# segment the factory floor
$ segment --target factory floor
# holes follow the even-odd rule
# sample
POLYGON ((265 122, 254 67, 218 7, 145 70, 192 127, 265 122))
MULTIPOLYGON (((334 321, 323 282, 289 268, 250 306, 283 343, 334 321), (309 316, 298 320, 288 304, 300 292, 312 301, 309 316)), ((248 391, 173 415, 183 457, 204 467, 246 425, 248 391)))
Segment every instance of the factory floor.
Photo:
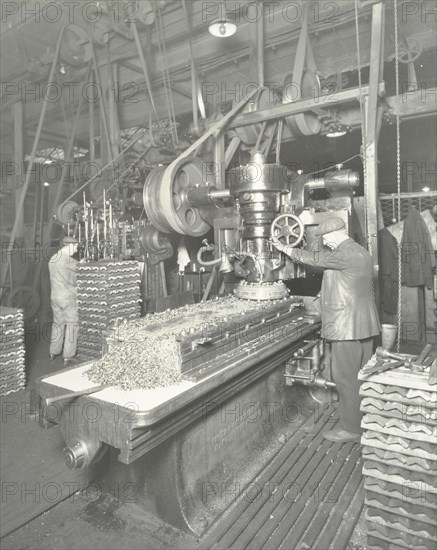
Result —
MULTIPOLYGON (((279 473, 284 484, 299 482, 310 492, 305 499, 286 499, 277 507, 276 499, 270 498, 261 503, 241 498, 200 540, 165 523, 146 511, 139 504, 99 492, 84 472, 67 470, 62 458, 63 441, 58 428, 45 431, 38 426, 37 417, 29 406, 34 379, 62 368, 61 360, 48 361, 48 341, 28 331, 26 350, 27 386, 25 390, 1 398, 2 413, 1 426, 1 477, 2 481, 1 522, 1 549, 72 549, 93 548, 97 549, 136 548, 146 549, 247 548, 321 548, 362 548, 366 547, 359 444, 338 445, 322 441, 322 432, 329 427, 309 422, 297 433, 284 434, 286 443, 260 474, 259 480, 263 483, 278 479, 279 473), (323 486, 337 490, 336 502, 329 502, 325 495, 317 495, 314 488, 323 486)), ((423 344, 409 346, 404 352, 414 353, 422 348, 423 344)))
POLYGON ((41 332, 27 326, 26 335, 26 389, 0 398, 2 412, 0 438, 1 457, 0 468, 2 486, 0 546, 1 550, 16 549, 116 549, 121 548, 154 550, 177 548, 182 544, 187 548, 195 548, 197 543, 195 538, 164 523, 133 502, 123 502, 123 495, 119 498, 103 494, 96 485, 89 484, 90 480, 82 471, 67 469, 62 457, 63 440, 58 428, 43 430, 39 425, 35 410, 30 404, 35 379, 63 368, 62 359, 49 360, 49 344, 41 332))

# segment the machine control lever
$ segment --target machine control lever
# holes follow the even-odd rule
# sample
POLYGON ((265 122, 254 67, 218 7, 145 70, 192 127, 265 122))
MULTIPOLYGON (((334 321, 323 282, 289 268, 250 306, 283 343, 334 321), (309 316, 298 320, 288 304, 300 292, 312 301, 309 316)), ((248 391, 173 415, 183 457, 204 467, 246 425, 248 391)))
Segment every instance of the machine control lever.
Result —
POLYGON ((95 393, 104 389, 109 386, 102 385, 94 386, 90 388, 78 391, 51 397, 46 398, 45 402, 46 406, 53 404, 60 401, 68 400, 85 395, 89 395, 90 394, 95 393))
POLYGON ((319 341, 315 340, 311 340, 313 341, 305 341, 306 345, 300 348, 295 352, 294 353, 294 357, 304 356, 306 352, 312 349, 313 347, 319 343, 319 341))
POLYGON ((212 338, 203 338, 196 340, 192 341, 191 345, 192 349, 193 350, 197 349, 200 346, 205 346, 211 344, 212 340, 212 338))

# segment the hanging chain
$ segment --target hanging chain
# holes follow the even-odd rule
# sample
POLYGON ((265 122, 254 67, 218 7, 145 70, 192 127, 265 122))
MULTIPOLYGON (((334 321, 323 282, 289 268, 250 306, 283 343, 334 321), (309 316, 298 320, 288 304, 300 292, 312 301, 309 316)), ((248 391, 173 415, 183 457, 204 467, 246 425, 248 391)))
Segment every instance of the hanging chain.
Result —
MULTIPOLYGON (((362 155, 364 195, 365 234, 367 235, 368 231, 367 199, 367 193, 368 189, 367 182, 366 156, 367 152, 366 139, 366 121, 363 103, 364 99, 362 93, 361 63, 360 44, 359 32, 358 9, 357 0, 355 0, 355 19, 356 35, 358 75, 359 95, 362 141, 362 149, 361 153, 362 155)), ((371 239, 368 239, 368 249, 371 254, 371 239)))
POLYGON ((176 120, 171 89, 170 80, 166 57, 164 29, 161 16, 161 11, 157 8, 155 8, 155 28, 157 36, 158 49, 162 60, 162 65, 161 70, 168 114, 173 146, 175 149, 178 142, 178 138, 176 126, 176 120))
MULTIPOLYGON (((172 125, 172 117, 171 113, 169 97, 168 84, 166 79, 164 54, 162 45, 161 26, 162 22, 160 18, 160 13, 157 8, 155 11, 155 28, 157 36, 157 41, 159 53, 160 57, 161 55, 162 63, 161 70, 162 76, 168 116, 170 125, 172 125)), ((173 146, 175 146, 175 141, 174 134, 172 131, 172 136, 173 146)), ((158 130, 159 133, 159 127, 158 130)))
MULTIPOLYGON (((397 242, 398 250, 398 292, 397 315, 397 353, 400 349, 402 322, 401 313, 402 291, 402 240, 400 237, 397 242)), ((398 210, 397 215, 399 223, 401 220, 401 169, 400 146, 400 119, 399 112, 396 113, 396 146, 397 180, 397 188, 398 210)), ((398 26, 397 0, 393 0, 394 4, 395 42, 395 66, 396 88, 396 96, 399 96, 399 49, 398 26)))
POLYGON ((170 111, 171 113, 171 120, 173 124, 172 133, 172 137, 175 149, 178 142, 178 138, 177 125, 174 104, 171 83, 169 68, 168 69, 167 55, 165 39, 165 32, 161 12, 162 11, 158 10, 158 16, 160 20, 160 24, 162 33, 162 48, 164 56, 163 58, 164 62, 164 69, 167 81, 170 111))

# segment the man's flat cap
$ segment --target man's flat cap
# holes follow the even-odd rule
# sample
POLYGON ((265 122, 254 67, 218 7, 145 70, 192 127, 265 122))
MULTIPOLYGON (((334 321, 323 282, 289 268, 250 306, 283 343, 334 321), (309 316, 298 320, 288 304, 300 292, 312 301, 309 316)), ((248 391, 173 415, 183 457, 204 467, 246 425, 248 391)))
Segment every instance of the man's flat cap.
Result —
POLYGON ((342 218, 336 217, 331 217, 322 221, 318 226, 315 232, 315 236, 320 236, 331 232, 345 228, 345 223, 342 218))
POLYGON ((64 236, 63 239, 63 243, 66 244, 77 244, 79 242, 76 238, 68 236, 64 236))

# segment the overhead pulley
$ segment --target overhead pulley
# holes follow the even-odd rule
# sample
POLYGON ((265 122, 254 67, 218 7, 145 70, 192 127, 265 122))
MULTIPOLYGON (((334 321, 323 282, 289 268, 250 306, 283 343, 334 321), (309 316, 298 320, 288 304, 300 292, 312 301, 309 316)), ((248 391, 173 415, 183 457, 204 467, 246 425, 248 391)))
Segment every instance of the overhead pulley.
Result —
MULTIPOLYGON (((287 75, 284 81, 282 99, 282 103, 286 104, 301 100, 315 98, 319 97, 321 88, 318 76, 308 68, 303 73, 298 81, 293 80, 294 73, 287 75)), ((308 111, 290 116, 286 118, 287 125, 294 135, 317 135, 321 130, 323 123, 314 113, 308 111)))
POLYGON ((143 200, 146 214, 151 223, 159 230, 165 233, 177 232, 184 235, 199 236, 203 235, 210 229, 212 221, 211 208, 215 208, 215 201, 228 198, 229 190, 218 189, 214 187, 215 179, 212 167, 192 155, 203 143, 213 135, 217 135, 225 126, 231 117, 235 116, 255 94, 259 93, 260 89, 254 89, 225 115, 213 125, 166 168, 162 167, 155 168, 146 179, 143 191, 143 200))
POLYGON ((92 54, 90 38, 88 32, 79 25, 72 23, 66 27, 63 34, 60 52, 62 58, 69 64, 74 66, 83 65, 87 63, 91 60, 92 54))
POLYGON ((75 223, 75 217, 77 213, 80 209, 79 205, 74 201, 68 201, 60 204, 57 209, 56 214, 57 220, 62 224, 66 225, 69 223, 75 223))
MULTIPOLYGON (((274 107, 276 103, 274 98, 271 97, 271 92, 267 89, 263 89, 250 101, 249 101, 242 111, 243 114, 265 110, 274 107)), ((248 125, 237 127, 231 130, 229 133, 232 138, 235 133, 243 144, 250 146, 255 144, 262 129, 262 123, 248 125)), ((265 137, 269 136, 270 132, 275 131, 269 127, 265 133, 265 137)))
MULTIPOLYGON (((308 34, 308 15, 309 3, 306 3, 303 10, 302 25, 296 52, 292 74, 287 75, 284 82, 282 99, 282 103, 285 104, 306 99, 316 99, 320 97, 321 88, 319 79, 317 75, 317 69, 311 45, 308 34)), ((293 135, 313 135, 318 134, 321 130, 323 123, 314 112, 303 112, 286 118, 286 122, 293 135)), ((325 117, 327 114, 320 110, 319 115, 325 117)))

